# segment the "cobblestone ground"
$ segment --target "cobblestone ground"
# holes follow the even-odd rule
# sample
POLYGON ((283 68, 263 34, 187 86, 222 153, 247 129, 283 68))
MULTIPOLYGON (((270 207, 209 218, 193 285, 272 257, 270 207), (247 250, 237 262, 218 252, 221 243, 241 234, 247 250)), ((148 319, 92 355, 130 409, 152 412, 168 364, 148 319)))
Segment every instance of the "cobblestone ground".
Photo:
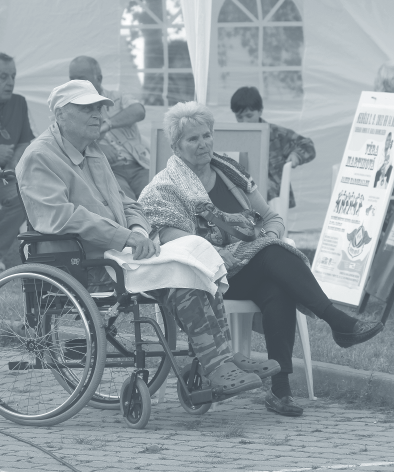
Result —
MULTIPOLYGON (((131 430, 123 422, 120 412, 98 410, 87 407, 73 419, 52 428, 32 428, 16 425, 0 417, 0 430, 33 442, 73 465, 80 472, 162 471, 189 472, 242 470, 247 471, 355 470, 360 471, 394 471, 394 415, 390 412, 367 410, 355 410, 323 399, 312 402, 303 398, 299 402, 306 408, 303 418, 287 418, 267 412, 262 401, 261 391, 254 391, 229 400, 203 416, 190 416, 182 408, 177 399, 174 379, 170 379, 165 403, 153 404, 150 422, 144 430, 131 430)), ((0 472, 41 471, 60 472, 71 470, 51 457, 31 446, 0 434, 0 472)))

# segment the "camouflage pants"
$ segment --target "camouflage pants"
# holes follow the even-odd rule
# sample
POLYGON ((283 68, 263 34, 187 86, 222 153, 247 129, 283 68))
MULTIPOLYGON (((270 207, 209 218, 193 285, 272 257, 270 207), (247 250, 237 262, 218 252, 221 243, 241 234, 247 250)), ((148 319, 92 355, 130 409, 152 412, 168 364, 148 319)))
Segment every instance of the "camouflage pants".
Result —
MULTIPOLYGON (((224 309, 222 296, 218 291, 214 298, 208 293, 201 290, 189 289, 160 289, 147 292, 173 316, 178 324, 188 336, 195 353, 203 368, 205 375, 207 375, 232 356, 229 344, 231 337, 224 309)), ((95 292, 110 291, 114 290, 114 284, 104 267, 88 269, 88 291, 91 293, 95 292)))
POLYGON ((214 298, 208 293, 201 290, 189 289, 161 289, 149 292, 163 307, 173 315, 179 325, 189 337, 191 343, 195 353, 199 360, 203 368, 205 375, 208 375, 226 360, 232 357, 232 355, 229 345, 231 338, 224 309, 222 296, 218 291, 214 298))

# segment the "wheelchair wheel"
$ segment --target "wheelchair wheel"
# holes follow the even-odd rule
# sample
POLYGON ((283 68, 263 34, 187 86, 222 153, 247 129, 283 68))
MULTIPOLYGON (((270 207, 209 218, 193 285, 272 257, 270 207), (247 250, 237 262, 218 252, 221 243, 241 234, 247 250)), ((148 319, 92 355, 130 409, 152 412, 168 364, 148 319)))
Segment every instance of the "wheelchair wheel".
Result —
POLYGON ((121 413, 125 422, 130 428, 137 429, 142 429, 145 427, 149 420, 151 412, 151 400, 148 388, 144 381, 138 376, 131 396, 131 404, 129 410, 128 407, 128 403, 130 399, 130 378, 125 380, 122 386, 120 394, 120 405, 121 413), (129 412, 125 415, 124 415, 127 408, 129 412))
POLYGON ((100 315, 94 302, 83 286, 66 272, 56 268, 40 264, 26 264, 4 271, 0 278, 0 414, 10 420, 23 425, 48 426, 55 425, 72 417, 84 407, 94 393, 101 379, 105 361, 105 333, 100 315))
MULTIPOLYGON (((182 406, 186 412, 192 415, 202 415, 206 413, 211 407, 212 403, 207 403, 199 405, 192 405, 188 398, 187 398, 178 379, 177 386, 177 390, 178 398, 182 406)), ((202 389, 204 376, 203 375, 201 365, 199 365, 193 380, 193 390, 198 390, 202 389)), ((188 364, 182 369, 181 373, 183 380, 187 383, 189 379, 190 372, 192 364, 188 364)))
MULTIPOLYGON (((126 379, 130 377, 135 367, 134 362, 135 340, 134 333, 135 325, 131 321, 133 317, 132 313, 120 313, 111 326, 106 328, 107 338, 107 357, 101 382, 88 405, 102 409, 119 409, 121 388, 126 379), (126 353, 121 354, 122 349, 126 349, 126 353)), ((171 364, 163 349, 153 328, 147 324, 141 324, 142 339, 152 344, 142 345, 146 352, 145 367, 149 372, 147 385, 151 396, 158 390, 167 377, 171 369, 171 364)), ((141 316, 151 318, 158 322, 171 350, 176 350, 176 326, 174 318, 170 315, 154 309, 155 305, 140 305, 141 316)))

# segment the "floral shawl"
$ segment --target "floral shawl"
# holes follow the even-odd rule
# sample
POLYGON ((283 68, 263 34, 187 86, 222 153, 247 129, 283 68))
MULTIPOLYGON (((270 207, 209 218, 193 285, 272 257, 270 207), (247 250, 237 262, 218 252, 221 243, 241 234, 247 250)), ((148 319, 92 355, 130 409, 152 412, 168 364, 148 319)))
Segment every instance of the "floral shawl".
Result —
MULTIPOLYGON (((209 196, 197 175, 178 157, 174 155, 168 160, 166 168, 157 174, 153 179, 143 190, 138 200, 142 205, 146 216, 153 229, 157 231, 166 227, 173 227, 184 231, 190 234, 196 234, 197 219, 195 213, 196 206, 202 202, 211 202, 209 196)), ((236 258, 242 260, 243 264, 228 272, 228 278, 232 277, 238 271, 258 252, 269 245, 279 245, 298 256, 310 267, 309 261, 305 255, 294 247, 277 238, 259 237, 251 242, 241 241, 225 246, 236 258)), ((210 164, 217 169, 219 174, 224 175, 226 179, 246 193, 251 193, 258 188, 248 173, 233 159, 214 153, 210 164)), ((314 316, 308 309, 298 304, 297 309, 310 316, 314 316)), ((221 248, 215 248, 220 252, 221 248)))
MULTIPOLYGON (((166 169, 158 173, 144 189, 139 197, 139 201, 143 206, 145 215, 154 229, 159 230, 164 227, 174 227, 192 234, 196 234, 195 229, 196 221, 195 208, 198 203, 211 201, 199 178, 179 157, 172 155, 168 161, 166 169)), ((222 172, 233 183, 247 193, 251 193, 258 188, 248 173, 234 160, 214 153, 211 164, 222 172)))

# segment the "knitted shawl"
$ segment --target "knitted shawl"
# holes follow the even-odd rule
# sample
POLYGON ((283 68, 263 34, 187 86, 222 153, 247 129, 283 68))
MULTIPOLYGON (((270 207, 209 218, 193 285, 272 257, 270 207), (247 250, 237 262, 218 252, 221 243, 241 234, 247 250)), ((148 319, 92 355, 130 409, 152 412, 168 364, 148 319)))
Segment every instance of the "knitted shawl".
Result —
MULTIPOLYGON (((196 234, 197 221, 195 213, 196 206, 200 203, 205 202, 211 203, 209 196, 197 175, 177 156, 173 155, 168 160, 166 168, 157 174, 143 190, 138 200, 142 205, 146 216, 153 229, 157 231, 165 227, 173 227, 184 231, 190 234, 196 234)), ((228 271, 228 278, 232 277, 238 271, 256 254, 265 247, 272 245, 279 245, 300 257, 309 268, 310 262, 303 253, 281 240, 276 238, 257 237, 256 241, 248 242, 241 241, 225 246, 236 258, 246 262, 228 271)), ((233 159, 214 153, 210 164, 218 169, 234 184, 246 193, 251 193, 258 188, 249 174, 233 159)), ((308 309, 299 304, 297 308, 305 314, 314 316, 308 309)))
MULTIPOLYGON (((139 201, 143 206, 145 214, 152 227, 156 230, 170 226, 195 235, 196 220, 195 211, 196 205, 202 202, 211 202, 205 189, 197 175, 178 157, 174 155, 167 161, 167 167, 156 175, 153 179, 144 189, 139 197, 139 201)), ((248 173, 233 159, 214 153, 210 164, 220 170, 233 183, 247 193, 251 193, 258 188, 248 173)))

